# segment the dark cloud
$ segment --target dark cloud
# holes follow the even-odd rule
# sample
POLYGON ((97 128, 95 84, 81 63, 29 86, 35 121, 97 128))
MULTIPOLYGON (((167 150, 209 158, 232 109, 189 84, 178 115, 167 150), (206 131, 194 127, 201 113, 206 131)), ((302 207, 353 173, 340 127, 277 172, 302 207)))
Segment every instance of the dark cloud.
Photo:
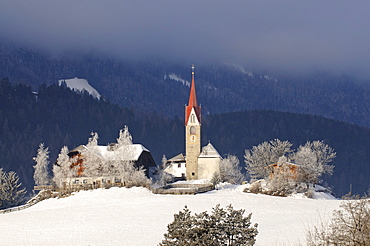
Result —
POLYGON ((294 70, 298 71, 325 70, 337 72, 354 72, 370 77, 369 67, 370 61, 370 1, 306 1, 288 0, 208 1, 155 1, 147 0, 141 1, 83 0, 75 1, 69 0, 59 1, 41 0, 27 1, 0 1, 0 37, 57 51, 72 49, 96 49, 123 57, 143 58, 150 56, 159 56, 196 62, 233 62, 248 66, 254 69, 294 70))

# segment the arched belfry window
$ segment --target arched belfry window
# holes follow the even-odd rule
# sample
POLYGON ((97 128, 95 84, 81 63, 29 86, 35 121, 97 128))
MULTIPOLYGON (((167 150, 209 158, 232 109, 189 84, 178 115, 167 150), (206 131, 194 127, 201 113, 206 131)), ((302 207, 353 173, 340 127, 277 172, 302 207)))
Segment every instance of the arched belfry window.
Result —
POLYGON ((191 135, 195 135, 196 133, 196 128, 193 126, 191 126, 190 129, 190 133, 191 135))

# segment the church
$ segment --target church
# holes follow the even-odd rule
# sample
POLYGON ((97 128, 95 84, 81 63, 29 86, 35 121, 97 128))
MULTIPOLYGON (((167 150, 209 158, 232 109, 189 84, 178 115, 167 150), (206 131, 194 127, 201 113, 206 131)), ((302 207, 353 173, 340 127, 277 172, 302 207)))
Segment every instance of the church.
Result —
POLYGON ((197 180, 198 179, 211 179, 215 173, 219 173, 219 167, 221 159, 221 156, 211 143, 201 148, 201 129, 202 125, 201 112, 201 107, 198 103, 196 94, 194 65, 192 67, 192 77, 190 89, 190 93, 188 103, 185 107, 185 137, 186 155, 179 154, 167 161, 164 171, 169 174, 175 179, 197 180))

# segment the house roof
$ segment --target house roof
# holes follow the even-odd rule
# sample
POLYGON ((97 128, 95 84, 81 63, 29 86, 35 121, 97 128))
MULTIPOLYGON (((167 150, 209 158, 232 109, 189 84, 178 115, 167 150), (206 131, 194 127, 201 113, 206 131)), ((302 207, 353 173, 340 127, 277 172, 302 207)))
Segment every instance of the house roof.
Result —
POLYGON ((89 148, 85 145, 81 145, 72 150, 71 152, 76 151, 80 152, 84 150, 88 150, 93 152, 94 153, 98 156, 105 160, 116 160, 118 159, 130 161, 137 161, 140 157, 143 152, 150 152, 150 151, 140 144, 134 144, 130 145, 122 146, 114 150, 108 150, 109 146, 94 146, 89 148))
POLYGON ((200 156, 199 154, 199 158, 221 158, 220 154, 218 152, 215 148, 210 142, 209 144, 203 147, 200 156))
POLYGON ((183 154, 181 153, 177 155, 166 161, 169 162, 174 162, 185 161, 185 158, 183 154))

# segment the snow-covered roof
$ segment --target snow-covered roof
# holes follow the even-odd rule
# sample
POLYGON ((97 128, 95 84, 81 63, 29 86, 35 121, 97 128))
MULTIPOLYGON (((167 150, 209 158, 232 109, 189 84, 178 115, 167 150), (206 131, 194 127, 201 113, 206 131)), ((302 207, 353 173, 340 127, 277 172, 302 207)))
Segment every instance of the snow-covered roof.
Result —
POLYGON ((199 158, 221 158, 220 154, 218 152, 215 148, 210 142, 209 144, 203 147, 202 150, 201 155, 200 153, 199 158))
POLYGON ((172 162, 185 161, 185 158, 183 154, 181 153, 177 155, 176 156, 171 158, 172 159, 167 160, 168 162, 172 162))
POLYGON ((140 157, 143 151, 150 152, 147 148, 140 144, 131 144, 133 145, 128 145, 122 146, 114 150, 109 150, 109 146, 94 146, 89 148, 84 145, 79 146, 72 151, 77 151, 81 152, 84 149, 89 150, 93 152, 98 156, 105 160, 118 160, 116 159, 131 161, 137 161, 140 157))

